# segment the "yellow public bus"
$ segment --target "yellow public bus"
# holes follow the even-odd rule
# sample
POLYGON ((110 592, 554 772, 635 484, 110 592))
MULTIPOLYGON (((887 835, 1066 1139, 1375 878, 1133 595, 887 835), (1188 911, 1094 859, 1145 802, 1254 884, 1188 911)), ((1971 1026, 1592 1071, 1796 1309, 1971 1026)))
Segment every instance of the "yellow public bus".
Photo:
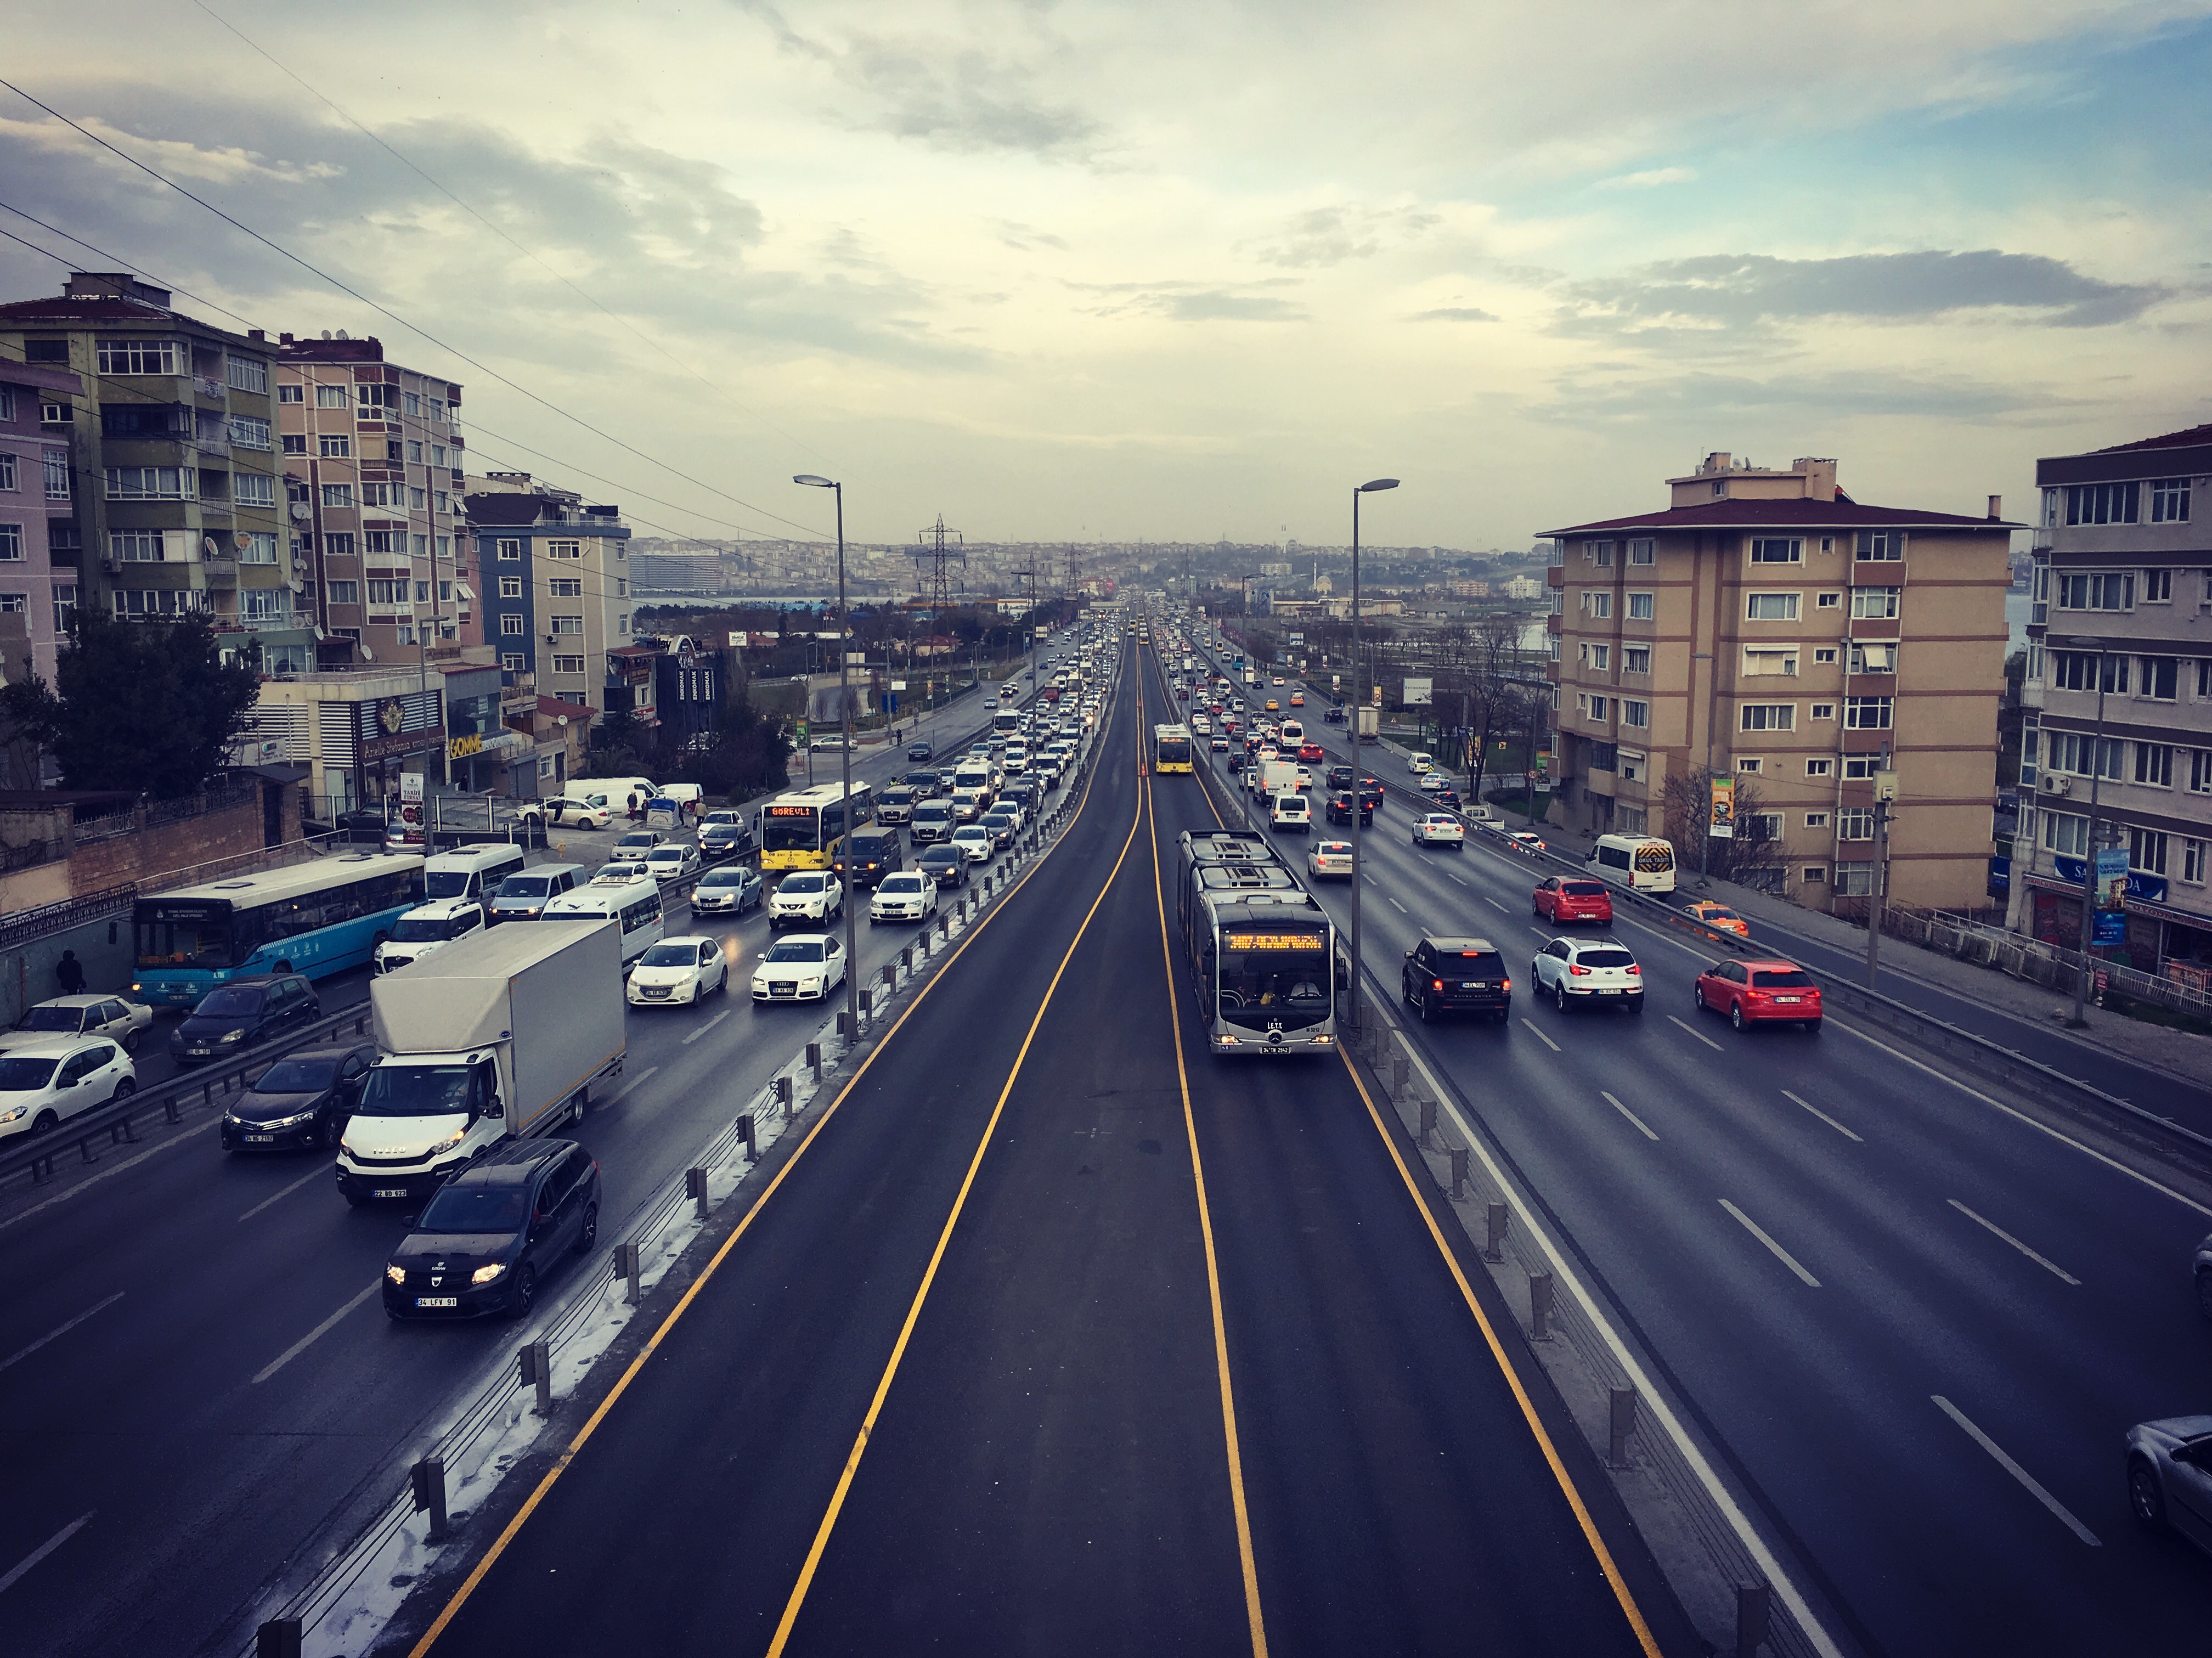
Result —
POLYGON ((1155 726, 1153 769, 1159 774, 1192 774, 1194 770, 1192 733, 1188 726, 1181 723, 1155 726))
MULTIPOLYGON (((828 868, 830 846, 844 831, 844 793, 842 784, 828 783, 789 792, 769 801, 762 810, 759 836, 762 871, 828 868)), ((855 781, 851 789, 853 823, 856 827, 873 822, 873 799, 869 786, 855 781)))

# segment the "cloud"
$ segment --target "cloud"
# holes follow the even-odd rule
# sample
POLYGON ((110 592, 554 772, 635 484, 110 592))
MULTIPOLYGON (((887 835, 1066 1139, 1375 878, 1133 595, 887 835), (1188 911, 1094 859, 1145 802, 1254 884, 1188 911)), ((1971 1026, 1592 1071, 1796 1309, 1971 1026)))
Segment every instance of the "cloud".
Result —
POLYGON ((1042 231, 1031 226, 1015 221, 1000 219, 986 221, 1002 246, 1017 252, 1030 252, 1042 247, 1061 252, 1068 251, 1070 245, 1064 238, 1042 231))
POLYGON ((1436 308, 1411 314, 1407 320, 1419 322, 1487 323, 1501 320, 1496 314, 1479 308, 1461 307, 1436 308))
POLYGON ((2002 384, 1953 375, 1923 376, 1876 370, 1841 370, 1771 379, 1702 372, 1674 373, 1656 380, 1639 376, 1562 380, 1550 401, 1533 404, 1529 411, 1543 420, 1577 425, 1613 423, 1643 428, 1655 422, 1711 425, 1714 416, 1771 416, 1777 410, 1802 410, 1822 422, 1852 418, 1928 417, 1948 421, 1979 420, 2052 410, 2070 401, 2046 386, 2002 384))
POLYGON ((1692 181, 1698 176, 1694 169, 1683 167, 1668 167, 1620 174, 1598 181, 1595 188, 1604 190, 1632 190, 1649 189, 1692 181))
POLYGON ((1412 209, 1375 210, 1352 204, 1310 210, 1293 216, 1271 238, 1247 245, 1260 262, 1292 268, 1326 267, 1352 259, 1371 258, 1390 245, 1413 240, 1442 222, 1440 215, 1412 209))
POLYGON ((1559 332, 1619 334, 1654 343, 1676 343, 1682 331, 1759 329, 1785 320, 1843 317, 1880 321, 1923 321, 1969 310, 2027 312, 2057 327, 2091 327, 2131 320, 2170 294, 2164 287, 2111 282, 2083 273, 2063 261, 2033 253, 1930 251, 1797 260, 1760 255, 1714 255, 1650 264, 1626 276, 1569 284, 1559 332))
POLYGON ((1237 295, 1219 290, 1153 297, 1150 306, 1160 313, 1177 321, 1292 321, 1304 319, 1307 314, 1304 308, 1286 301, 1271 296, 1237 295))

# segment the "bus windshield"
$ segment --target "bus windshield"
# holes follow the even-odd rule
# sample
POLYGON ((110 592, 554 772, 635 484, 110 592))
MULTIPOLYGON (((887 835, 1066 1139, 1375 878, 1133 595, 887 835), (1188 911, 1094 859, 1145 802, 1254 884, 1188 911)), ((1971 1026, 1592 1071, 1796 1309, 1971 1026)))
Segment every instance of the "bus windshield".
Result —
POLYGON ((134 917, 135 950, 139 967, 177 966, 227 968, 236 964, 233 951, 230 909, 228 904, 152 904, 141 902, 134 917))
POLYGON ((1162 763, 1179 763, 1189 761, 1191 755, 1190 743, 1187 737, 1178 735, 1170 737, 1164 736, 1157 739, 1157 761, 1162 763))
POLYGON ((763 847, 766 852, 811 851, 819 848, 819 816, 811 808, 770 808, 763 819, 763 847))
POLYGON ((1320 930, 1285 930, 1264 934, 1224 932, 1218 975, 1222 1008, 1279 1007, 1303 1013, 1326 1011, 1330 1002, 1327 936, 1320 930))

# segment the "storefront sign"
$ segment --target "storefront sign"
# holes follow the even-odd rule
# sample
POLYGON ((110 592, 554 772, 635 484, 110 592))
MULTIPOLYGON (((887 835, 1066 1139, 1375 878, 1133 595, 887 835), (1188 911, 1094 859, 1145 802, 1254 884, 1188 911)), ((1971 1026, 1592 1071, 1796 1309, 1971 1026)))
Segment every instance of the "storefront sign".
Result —
POLYGON ((464 759, 482 752, 483 748, 483 739, 479 734, 471 734, 453 738, 447 744, 448 759, 464 759))
POLYGON ((354 704, 358 761, 368 764, 431 749, 442 741, 442 723, 434 718, 427 722, 408 707, 411 699, 396 696, 354 704))

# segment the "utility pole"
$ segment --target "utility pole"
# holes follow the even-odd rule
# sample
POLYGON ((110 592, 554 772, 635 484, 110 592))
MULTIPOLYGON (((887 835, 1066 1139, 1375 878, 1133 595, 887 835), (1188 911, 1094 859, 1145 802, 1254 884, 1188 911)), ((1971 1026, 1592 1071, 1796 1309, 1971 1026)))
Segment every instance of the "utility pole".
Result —
POLYGON ((1359 559, 1359 507, 1361 494, 1397 488, 1398 479, 1376 479, 1352 490, 1352 611, 1354 693, 1350 725, 1352 802, 1349 817, 1352 872, 1352 980, 1346 1029, 1359 1029, 1359 977, 1363 969, 1361 821, 1364 799, 1361 714, 1365 707, 1360 639, 1361 599, 1359 559))
POLYGON ((1875 990, 1880 945, 1888 872, 1888 837, 1891 805, 1897 793, 1896 774, 1892 768, 1889 746, 1884 744, 1875 779, 1875 866, 1871 883, 1866 966, 1867 984, 1869 990, 1875 990))
POLYGON ((2091 790, 2084 839, 2079 941, 2080 965, 2076 973, 2075 1010, 2069 1025, 2078 1029, 2086 1023, 2086 1007, 2093 971, 2091 953, 2094 942, 2094 912, 2098 883, 2100 785, 2105 762, 2104 726, 2108 659, 2105 642, 2100 639, 2074 638, 2058 641, 2074 649, 2094 651, 2097 689, 2096 716, 2091 750, 2091 790))
POLYGON ((926 584, 925 594, 933 616, 940 616, 948 605, 951 591, 949 565, 957 561, 965 568, 964 537, 956 530, 948 530, 940 513, 933 526, 922 530, 917 538, 921 550, 912 556, 919 567, 918 579, 926 584))
POLYGON ((839 663, 841 735, 841 806, 840 836, 842 851, 842 901, 845 926, 847 1025, 846 1038, 848 1049, 860 1042, 856 927, 853 901, 854 859, 852 847, 853 818, 851 767, 854 726, 850 705, 847 636, 849 624, 846 598, 844 530, 842 523, 842 483, 813 475, 799 475, 793 481, 805 486, 831 489, 836 499, 837 546, 838 623, 836 643, 839 663))

